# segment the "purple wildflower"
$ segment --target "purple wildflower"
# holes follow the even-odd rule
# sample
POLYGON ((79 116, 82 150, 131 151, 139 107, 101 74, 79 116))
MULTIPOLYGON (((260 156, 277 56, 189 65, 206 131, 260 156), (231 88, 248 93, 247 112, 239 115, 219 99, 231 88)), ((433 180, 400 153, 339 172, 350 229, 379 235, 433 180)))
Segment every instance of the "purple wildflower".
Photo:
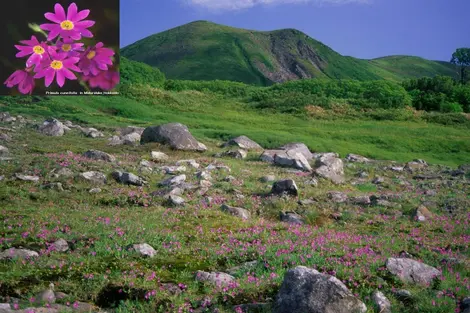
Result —
POLYGON ((65 82, 65 78, 72 80, 76 80, 77 78, 71 70, 78 72, 81 70, 75 65, 80 59, 76 57, 67 58, 67 55, 63 53, 57 53, 51 50, 50 52, 51 58, 50 62, 43 63, 41 69, 37 70, 37 74, 33 78, 41 78, 45 77, 45 83, 46 87, 50 86, 56 76, 57 83, 61 88, 65 82))
POLYGON ((27 46, 15 45, 15 46, 19 51, 16 55, 17 58, 25 57, 26 56, 31 55, 26 62, 26 67, 30 67, 34 65, 39 65, 43 61, 49 57, 47 52, 48 48, 47 44, 43 42, 39 42, 35 36, 31 36, 31 40, 23 40, 19 42, 27 46))
POLYGON ((35 86, 33 75, 30 74, 31 70, 32 69, 27 69, 25 70, 18 70, 13 73, 4 83, 8 88, 10 88, 16 85, 18 85, 18 90, 23 94, 32 94, 32 92, 35 86))
POLYGON ((90 20, 84 20, 89 14, 91 10, 83 10, 78 12, 77 4, 73 3, 68 7, 67 16, 63 7, 57 2, 54 7, 55 13, 46 13, 44 17, 57 24, 44 24, 40 25, 40 28, 50 32, 48 36, 48 40, 52 40, 60 35, 63 38, 70 38, 74 40, 79 40, 83 37, 91 38, 94 35, 87 29, 95 24, 95 22, 90 20))
POLYGON ((97 76, 101 70, 108 71, 108 65, 112 65, 112 57, 115 53, 112 49, 108 48, 104 48, 104 43, 100 42, 93 47, 88 48, 83 54, 78 65, 82 70, 83 74, 88 76, 89 75, 97 76))

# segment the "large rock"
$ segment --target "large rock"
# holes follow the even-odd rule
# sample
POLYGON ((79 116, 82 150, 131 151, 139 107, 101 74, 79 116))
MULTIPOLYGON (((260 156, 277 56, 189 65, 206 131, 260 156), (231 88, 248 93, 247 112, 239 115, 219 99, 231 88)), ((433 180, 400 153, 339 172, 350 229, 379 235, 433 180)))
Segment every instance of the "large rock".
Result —
POLYGON ((146 185, 147 183, 145 180, 136 175, 132 173, 126 172, 116 171, 112 173, 112 177, 118 182, 129 185, 140 186, 146 185))
POLYGON ((26 259, 34 257, 38 257, 40 255, 36 252, 31 250, 23 249, 11 248, 1 252, 0 253, 0 260, 7 259, 19 258, 20 259, 26 259))
POLYGON ((290 179, 286 179, 288 180, 283 180, 275 182, 272 187, 271 193, 275 195, 281 195, 285 194, 293 196, 297 196, 298 194, 298 188, 294 180, 290 179))
POLYGON ((279 148, 288 151, 293 151, 298 152, 304 155, 305 159, 310 160, 313 158, 313 155, 308 148, 304 143, 287 143, 279 148))
POLYGON ((186 126, 179 123, 170 123, 158 126, 147 127, 142 134, 141 141, 142 144, 153 142, 170 145, 174 149, 178 150, 199 151, 204 151, 208 149, 198 142, 191 134, 186 126))
POLYGON ((115 162, 116 160, 117 159, 113 156, 107 153, 97 150, 87 150, 83 155, 84 157, 95 160, 100 160, 108 162, 115 162))
POLYGON ((311 171, 312 169, 308 161, 303 153, 297 151, 299 150, 287 150, 287 151, 275 154, 274 159, 274 163, 278 165, 291 167, 306 171, 311 171))
POLYGON ((317 159, 316 164, 317 168, 315 169, 315 173, 321 177, 331 180, 333 183, 338 184, 344 183, 345 180, 344 175, 344 168, 343 161, 339 158, 332 154, 324 154, 317 159))
POLYGON ((303 266, 299 266, 295 268, 287 271, 273 307, 273 313, 365 313, 367 310, 365 304, 355 297, 341 281, 334 277, 303 266))
POLYGON ((63 136, 65 132, 65 127, 62 122, 52 118, 53 119, 47 119, 39 128, 39 132, 45 135, 50 136, 63 136))
POLYGON ((234 207, 224 204, 220 207, 222 211, 241 218, 244 219, 249 219, 250 217, 250 212, 247 210, 242 208, 234 207))
POLYGON ((239 136, 228 141, 223 145, 224 147, 231 146, 237 146, 242 149, 247 150, 261 150, 263 149, 260 145, 249 138, 245 136, 239 136))
POLYGON ((441 272, 435 268, 426 264, 417 261, 412 259, 406 258, 389 258, 386 262, 386 267, 388 271, 392 274, 396 276, 405 283, 409 283, 427 286, 432 282, 435 277, 441 274, 441 272))

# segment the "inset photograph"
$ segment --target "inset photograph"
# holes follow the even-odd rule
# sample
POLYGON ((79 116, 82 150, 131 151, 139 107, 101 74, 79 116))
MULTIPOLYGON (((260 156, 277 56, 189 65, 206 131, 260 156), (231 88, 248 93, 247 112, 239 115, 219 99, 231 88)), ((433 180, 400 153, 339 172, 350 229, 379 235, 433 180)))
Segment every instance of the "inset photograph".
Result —
POLYGON ((17 0, 10 3, 9 9, 0 13, 0 24, 3 30, 0 35, 2 45, 0 49, 0 95, 59 95, 116 94, 115 89, 120 80, 119 71, 119 0, 104 0, 96 1, 88 0, 72 1, 44 0, 40 1, 28 0, 17 0))

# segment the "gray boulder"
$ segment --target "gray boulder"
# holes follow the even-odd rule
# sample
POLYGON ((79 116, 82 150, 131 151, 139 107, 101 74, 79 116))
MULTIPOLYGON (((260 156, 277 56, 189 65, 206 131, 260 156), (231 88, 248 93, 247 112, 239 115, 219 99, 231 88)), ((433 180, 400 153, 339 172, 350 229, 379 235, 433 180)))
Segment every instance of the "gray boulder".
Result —
POLYGON ((65 127, 62 122, 56 119, 52 118, 51 119, 47 119, 39 128, 39 132, 45 135, 50 136, 63 136, 65 132, 65 127))
POLYGON ((305 158, 308 161, 312 159, 313 157, 313 155, 308 148, 304 143, 289 143, 280 147, 280 149, 288 151, 293 151, 301 153, 305 158))
POLYGON ((275 154, 274 159, 274 163, 278 165, 291 167, 299 169, 305 171, 311 171, 312 169, 308 161, 303 153, 297 151, 299 150, 287 150, 284 152, 282 152, 275 154))
POLYGON ((234 207, 224 204, 220 207, 222 211, 241 218, 244 219, 249 219, 250 217, 250 212, 247 210, 242 208, 234 207))
POLYGON ((112 173, 112 177, 118 182, 124 184, 138 186, 142 186, 147 184, 147 182, 138 176, 132 173, 116 171, 112 173))
POLYGON ((79 177, 85 180, 94 184, 106 184, 107 180, 105 175, 103 173, 95 171, 89 171, 80 174, 79 177))
POLYGON ((180 175, 168 178, 161 182, 160 185, 165 186, 175 186, 185 182, 186 178, 186 176, 187 175, 183 174, 181 175, 180 175))
POLYGON ((37 176, 24 175, 19 173, 15 173, 15 175, 16 179, 24 181, 34 182, 38 182, 40 178, 37 176))
POLYGON ((345 180, 344 175, 344 166, 342 160, 331 153, 332 154, 325 154, 317 158, 316 165, 315 173, 321 177, 331 180, 333 183, 338 184, 344 183, 345 180))
POLYGON ((66 240, 65 240, 61 238, 61 239, 56 240, 52 245, 54 251, 61 252, 65 252, 69 250, 69 246, 66 240))
POLYGON ((10 249, 5 250, 2 252, 0 252, 0 260, 7 259, 19 258, 20 259, 26 259, 34 257, 38 257, 40 255, 36 252, 31 250, 25 249, 10 248, 10 249))
POLYGON ((128 247, 127 246, 127 250, 134 251, 141 255, 142 256, 149 257, 153 257, 155 256, 157 252, 153 247, 146 243, 142 243, 144 244, 134 244, 128 247))
POLYGON ((372 299, 376 307, 376 312, 381 313, 391 313, 391 304, 389 300, 387 299, 383 293, 379 291, 375 291, 372 295, 372 299))
POLYGON ((463 299, 460 304, 460 309, 462 313, 470 313, 470 297, 467 297, 463 299))
POLYGON ((300 225, 304 224, 304 220, 303 219, 299 214, 292 212, 281 212, 280 215, 280 220, 289 224, 296 224, 300 225))
POLYGON ((8 148, 1 145, 0 146, 0 157, 8 157, 10 153, 8 148))
POLYGON ((428 286, 432 282, 434 278, 441 274, 440 271, 433 267, 415 260, 407 258, 388 258, 386 262, 386 267, 389 272, 399 278, 402 282, 428 286))
POLYGON ((273 163, 274 163, 274 158, 276 154, 285 152, 285 150, 265 150, 260 156, 260 160, 264 162, 273 163))
POLYGON ((195 277, 196 281, 205 282, 207 282, 213 284, 217 286, 226 286, 235 281, 234 277, 226 273, 220 272, 211 272, 197 271, 195 277))
POLYGON ((313 269, 308 268, 304 266, 300 266, 289 270, 285 275, 284 280, 275 301, 272 312, 277 313, 365 313, 367 310, 365 304, 355 297, 343 283, 335 277, 320 273, 313 269))
POLYGON ((261 150, 263 149, 260 145, 249 138, 245 136, 238 136, 228 141, 223 145, 224 147, 231 146, 237 146, 242 149, 247 150, 261 150))
POLYGON ((171 123, 158 126, 147 127, 142 134, 141 140, 141 144, 155 142, 163 144, 167 144, 174 149, 178 150, 197 151, 206 151, 207 149, 196 140, 189 131, 185 125, 178 123, 171 123))
POLYGON ((367 163, 371 162, 371 160, 363 156, 355 154, 349 154, 346 156, 346 160, 350 162, 361 163, 367 163))
POLYGON ((293 196, 297 196, 298 194, 298 188, 294 180, 290 179, 286 179, 288 180, 283 180, 275 182, 272 187, 271 193, 275 195, 281 195, 285 194, 293 196))
POLYGON ((342 192, 336 191, 332 191, 327 194, 328 198, 332 200, 333 202, 338 203, 343 203, 347 201, 348 199, 348 195, 342 192))
POLYGON ((96 150, 89 150, 84 153, 83 154, 84 157, 95 160, 99 160, 109 162, 115 162, 116 160, 117 159, 113 156, 109 154, 102 151, 96 150))
POLYGON ((151 159, 154 161, 159 161, 157 162, 165 161, 169 159, 168 155, 164 154, 166 153, 156 151, 152 151, 151 154, 151 159))

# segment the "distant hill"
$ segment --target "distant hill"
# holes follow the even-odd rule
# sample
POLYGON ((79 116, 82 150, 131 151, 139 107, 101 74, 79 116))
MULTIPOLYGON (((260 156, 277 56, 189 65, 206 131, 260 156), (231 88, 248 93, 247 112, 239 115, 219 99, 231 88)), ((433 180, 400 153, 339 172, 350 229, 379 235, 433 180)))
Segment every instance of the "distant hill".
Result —
POLYGON ((287 29, 264 32, 234 28, 205 21, 196 21, 147 37, 121 49, 121 56, 157 67, 170 79, 201 80, 212 80, 216 79, 236 81, 258 85, 269 85, 273 83, 306 78, 317 78, 375 80, 384 79, 397 81, 409 78, 442 75, 456 77, 456 72, 451 63, 426 60, 418 57, 406 56, 392 56, 369 60, 365 60, 341 55, 322 43, 295 29, 287 29))

